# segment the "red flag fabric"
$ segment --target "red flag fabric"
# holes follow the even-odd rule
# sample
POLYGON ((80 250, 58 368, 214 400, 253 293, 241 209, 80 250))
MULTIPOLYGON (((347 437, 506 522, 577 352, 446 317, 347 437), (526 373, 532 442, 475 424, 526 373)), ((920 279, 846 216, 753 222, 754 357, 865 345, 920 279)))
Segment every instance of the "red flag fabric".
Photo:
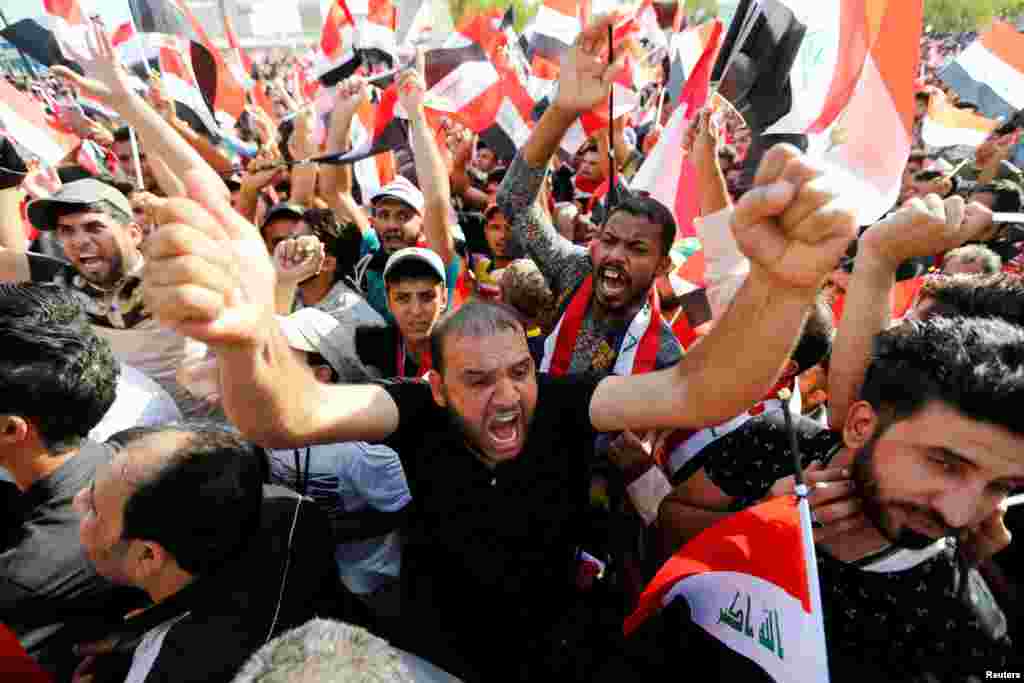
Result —
POLYGON ((632 189, 645 191, 672 210, 677 224, 677 238, 696 236, 694 221, 700 214, 696 169, 692 161, 679 153, 684 143, 689 128, 699 110, 707 103, 710 87, 710 74, 720 46, 722 27, 721 22, 715 21, 711 37, 704 52, 683 88, 679 104, 657 144, 634 178, 632 184, 632 189))
POLYGON ((112 45, 116 47, 132 38, 135 34, 133 23, 131 21, 127 21, 118 26, 111 37, 112 45))
POLYGON ((677 598, 688 602, 692 621, 738 654, 756 662, 774 681, 799 683, 828 682, 827 657, 813 549, 804 540, 810 536, 808 511, 806 525, 794 496, 780 496, 725 518, 686 544, 661 568, 642 595, 636 610, 623 624, 627 637, 645 621, 677 598))
POLYGON ((70 25, 77 25, 85 23, 85 17, 77 0, 43 0, 44 8, 47 13, 51 15, 63 18, 70 25))
POLYGON ((53 679, 27 653, 21 645, 14 633, 6 626, 0 623, 0 680, 22 683, 50 683, 53 679))

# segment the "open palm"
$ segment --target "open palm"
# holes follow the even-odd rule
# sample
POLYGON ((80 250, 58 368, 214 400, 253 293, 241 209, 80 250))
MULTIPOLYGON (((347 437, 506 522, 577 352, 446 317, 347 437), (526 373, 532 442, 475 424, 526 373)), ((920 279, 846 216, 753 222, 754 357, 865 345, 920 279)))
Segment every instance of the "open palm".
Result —
POLYGON ((580 33, 571 49, 563 56, 554 104, 562 109, 579 113, 585 112, 607 99, 611 89, 614 76, 622 66, 622 61, 609 59, 608 32, 618 19, 618 14, 611 14, 595 21, 580 33))
POLYGON ((77 61, 86 73, 85 78, 64 66, 53 67, 52 72, 56 75, 70 81, 90 95, 109 104, 131 93, 132 89, 129 74, 122 64, 107 32, 99 22, 93 21, 88 34, 89 54, 80 55, 77 61))

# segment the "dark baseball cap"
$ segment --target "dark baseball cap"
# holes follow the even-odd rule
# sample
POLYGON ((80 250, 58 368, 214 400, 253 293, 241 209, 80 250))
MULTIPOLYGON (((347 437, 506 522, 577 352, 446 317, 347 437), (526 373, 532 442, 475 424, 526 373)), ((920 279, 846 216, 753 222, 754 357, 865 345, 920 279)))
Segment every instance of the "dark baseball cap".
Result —
POLYGON ((34 200, 27 205, 27 215, 33 226, 40 230, 52 230, 56 228, 58 209, 77 206, 84 207, 103 201, 115 207, 130 218, 133 214, 131 204, 125 195, 113 186, 92 178, 86 178, 65 184, 54 194, 47 198, 34 200))
POLYGON ((300 219, 304 219, 306 214, 306 209, 301 205, 295 203, 285 202, 280 202, 272 207, 268 210, 261 226, 263 229, 273 221, 284 216, 300 219))

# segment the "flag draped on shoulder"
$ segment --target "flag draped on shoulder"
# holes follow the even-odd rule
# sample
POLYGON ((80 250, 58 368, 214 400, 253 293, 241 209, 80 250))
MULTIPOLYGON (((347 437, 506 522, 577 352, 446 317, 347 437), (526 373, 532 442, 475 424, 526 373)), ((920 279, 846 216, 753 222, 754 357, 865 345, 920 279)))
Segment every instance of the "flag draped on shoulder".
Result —
POLYGON ((982 144, 998 125, 996 121, 986 118, 971 111, 953 106, 942 92, 933 92, 930 98, 928 110, 922 125, 922 138, 925 144, 938 148, 962 145, 976 147, 982 144))
POLYGON ((695 236, 694 220, 699 216, 699 199, 697 183, 697 171, 692 161, 680 152, 684 145, 688 131, 698 112, 707 103, 710 91, 710 73, 721 41, 722 27, 720 22, 714 21, 712 34, 704 52, 683 88, 680 103, 654 148, 637 173, 632 182, 632 189, 647 192, 672 211, 677 225, 677 238, 695 236))
POLYGON ((807 541, 811 537, 809 512, 806 521, 794 496, 781 496, 723 519, 686 544, 658 572, 641 597, 637 609, 623 624, 627 638, 645 621, 675 600, 687 601, 692 621, 739 655, 754 662, 778 683, 824 683, 829 680, 823 620, 813 544, 807 541))
POLYGON ((991 28, 983 33, 940 73, 940 78, 958 94, 962 100, 976 104, 983 115, 992 118, 1011 115, 1015 109, 1024 108, 1024 36, 1010 23, 995 21, 991 28))

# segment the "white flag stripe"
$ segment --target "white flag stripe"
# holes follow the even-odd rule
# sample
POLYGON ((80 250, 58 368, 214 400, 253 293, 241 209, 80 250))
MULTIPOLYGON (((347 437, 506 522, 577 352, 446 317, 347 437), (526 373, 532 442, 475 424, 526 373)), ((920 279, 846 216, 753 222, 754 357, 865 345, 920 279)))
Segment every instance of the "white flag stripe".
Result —
POLYGON ((789 112, 769 128, 765 133, 802 133, 819 118, 828 98, 834 74, 840 59, 841 1, 823 2, 819 0, 778 0, 792 11, 796 19, 808 28, 798 51, 790 75, 792 94, 792 106, 789 112))
POLYGON ((362 49, 373 48, 380 49, 392 54, 396 52, 397 48, 394 31, 387 27, 365 19, 356 19, 357 31, 357 39, 358 47, 362 49))
POLYGON ((31 122, 26 120, 4 102, 0 100, 0 127, 17 143, 37 155, 44 162, 49 165, 54 165, 66 156, 68 151, 56 142, 52 136, 52 131, 40 128, 31 122))
POLYGON ((820 612, 806 613, 800 601, 774 584, 754 576, 736 572, 711 571, 687 577, 677 582, 666 595, 663 604, 667 605, 675 598, 687 599, 693 622, 736 652, 755 662, 778 683, 824 683, 828 681, 827 662, 823 641, 819 644, 817 624, 821 623, 820 612))
POLYGON ((982 144, 989 137, 987 132, 969 128, 951 128, 932 118, 926 116, 923 121, 922 130, 922 138, 926 145, 940 148, 961 145, 976 147, 982 144))
POLYGON ((1018 109, 1024 107, 1024 73, 1020 72, 991 52, 978 39, 962 53, 956 62, 971 78, 988 86, 1000 97, 1013 107, 1018 109))
POLYGON ((859 225, 870 225, 886 213, 898 199, 903 171, 911 143, 887 86, 872 57, 868 55, 860 81, 844 112, 826 133, 810 136, 810 157, 824 160, 825 169, 835 174, 840 187, 847 188, 847 200, 857 209, 859 225), (832 134, 838 127, 844 140, 833 140, 832 134))
POLYGON ((507 97, 503 99, 496 116, 496 121, 512 140, 517 147, 524 145, 531 132, 529 124, 524 120, 516 106, 507 97))
POLYGON ((533 23, 534 31, 557 39, 567 45, 572 45, 581 30, 580 20, 574 16, 568 16, 550 8, 545 5, 541 5, 533 23))
POLYGON ((499 76, 493 65, 488 61, 466 61, 447 74, 430 89, 429 96, 451 104, 456 111, 460 110, 500 80, 499 76))

